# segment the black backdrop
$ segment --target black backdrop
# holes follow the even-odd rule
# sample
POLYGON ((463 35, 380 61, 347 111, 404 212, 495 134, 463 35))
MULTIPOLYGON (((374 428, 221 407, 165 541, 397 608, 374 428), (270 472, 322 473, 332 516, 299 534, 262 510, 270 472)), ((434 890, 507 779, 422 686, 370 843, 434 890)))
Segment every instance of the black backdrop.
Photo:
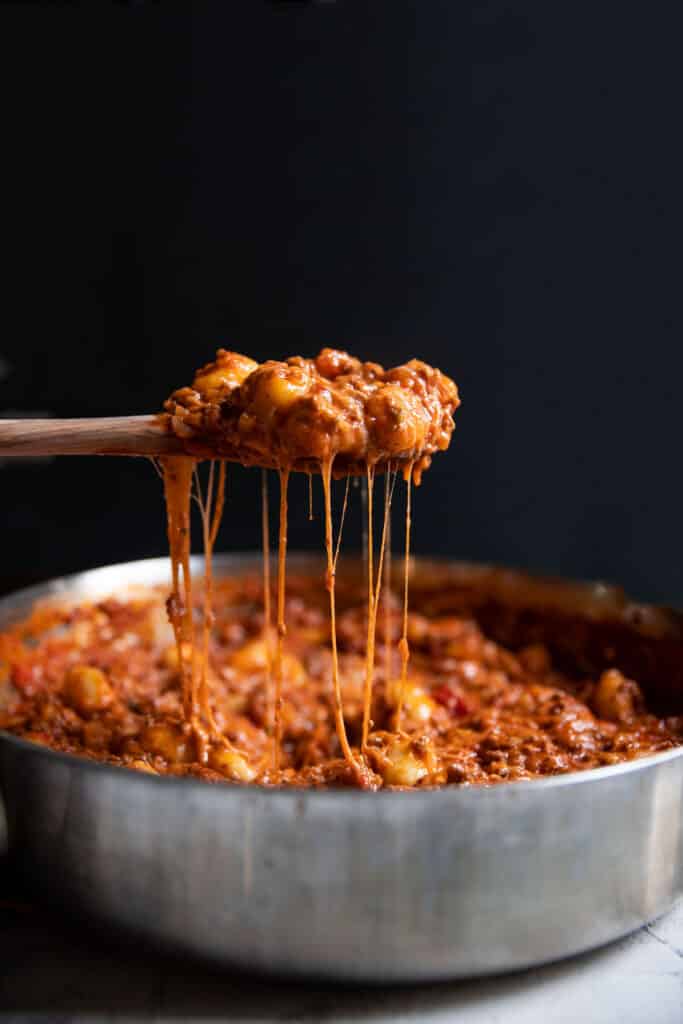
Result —
MULTIPOLYGON (((677 26, 662 16, 668 5, 489 3, 466 5, 445 0, 270 4, 260 1, 195 4, 185 13, 162 3, 4 4, 0 9, 0 74, 3 78, 2 243, 5 259, 0 317, 0 411, 41 411, 62 416, 150 411, 221 343, 266 358, 335 344, 389 364, 417 354, 455 375, 464 399, 452 450, 438 459, 416 501, 416 549, 623 582, 639 595, 680 602, 679 525, 682 507, 677 445, 680 367, 680 82, 677 26)), ((165 551, 160 485, 149 463, 136 460, 65 460, 0 466, 3 578, 41 576, 165 551)), ((254 547, 258 542, 256 475, 236 470, 221 547, 254 547)), ((321 524, 308 524, 302 509, 291 529, 293 545, 319 545, 321 524)))

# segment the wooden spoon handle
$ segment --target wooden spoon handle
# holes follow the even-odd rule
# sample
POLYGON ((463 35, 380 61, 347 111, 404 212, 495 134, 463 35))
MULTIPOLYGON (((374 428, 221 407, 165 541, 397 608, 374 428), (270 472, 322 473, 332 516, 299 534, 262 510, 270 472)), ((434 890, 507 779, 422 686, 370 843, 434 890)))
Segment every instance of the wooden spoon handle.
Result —
MULTIPOLYGON (((184 442, 168 429, 162 416, 146 416, 63 419, 0 419, 0 458, 69 455, 104 455, 159 456, 175 454, 190 455, 198 459, 218 458, 226 461, 277 469, 279 465, 274 458, 256 457, 247 450, 240 452, 223 447, 213 450, 210 446, 189 438, 184 442)), ((366 476, 365 463, 349 463, 340 458, 335 461, 334 476, 355 475, 366 476)), ((303 458, 295 461, 289 468, 294 472, 320 473, 320 460, 303 458)), ((387 468, 386 460, 375 464, 375 474, 385 472, 387 468)), ((410 464, 405 461, 394 460, 393 467, 398 468, 410 464)))
POLYGON ((66 419, 26 419, 0 420, 0 458, 15 456, 81 455, 122 455, 149 456, 182 453, 183 447, 181 441, 168 432, 159 417, 147 415, 143 416, 66 419))

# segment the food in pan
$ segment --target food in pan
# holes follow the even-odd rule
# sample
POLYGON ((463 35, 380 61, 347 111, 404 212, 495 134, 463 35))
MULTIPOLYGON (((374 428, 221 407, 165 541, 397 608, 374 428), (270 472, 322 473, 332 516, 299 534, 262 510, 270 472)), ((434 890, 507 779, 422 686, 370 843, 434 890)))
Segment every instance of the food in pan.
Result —
MULTIPOLYGON (((215 580, 207 687, 216 732, 208 736, 201 758, 198 738, 185 724, 178 653, 166 615, 166 588, 147 588, 104 601, 39 606, 28 619, 0 636, 0 719, 5 729, 53 748, 159 774, 188 775, 208 780, 306 786, 357 786, 357 774, 344 758, 335 728, 328 593, 320 576, 289 574, 285 612, 288 629, 282 659, 282 701, 280 763, 275 771, 272 758, 272 715, 268 668, 272 653, 264 633, 262 577, 253 575, 215 580)), ((384 606, 374 675, 370 733, 364 755, 375 785, 415 787, 484 784, 538 778, 618 763, 679 745, 683 740, 683 718, 649 712, 639 685, 616 667, 593 668, 587 652, 594 640, 607 659, 620 641, 612 625, 570 617, 568 625, 541 610, 535 618, 504 600, 493 604, 488 593, 418 574, 413 582, 414 608, 407 617, 411 656, 400 731, 395 720, 400 679, 400 656, 396 648, 403 622, 400 602, 392 595, 388 601, 390 657, 385 657, 384 606)), ((366 597, 362 578, 351 568, 339 574, 337 632, 345 728, 355 757, 360 758, 365 677, 366 597)), ((625 649, 643 672, 658 644, 650 638, 660 627, 647 621, 625 649)), ((203 594, 194 594, 196 621, 202 621, 203 594)))
POLYGON ((683 741, 683 720, 648 712, 638 683, 622 672, 617 661, 595 671, 568 670, 541 635, 526 643, 512 643, 503 630, 505 618, 484 621, 451 587, 422 582, 409 603, 411 495, 435 452, 448 448, 459 398, 454 382, 418 360, 389 371, 328 348, 315 358, 262 363, 223 350, 165 405, 164 424, 185 443, 187 454, 162 459, 172 568, 171 595, 156 590, 96 603, 43 608, 0 638, 0 726, 49 746, 150 772, 265 785, 407 787, 482 784, 540 777, 618 762, 672 747, 683 741), (213 580, 212 554, 223 511, 228 462, 262 467, 264 547, 262 579, 213 580), (327 571, 318 579, 286 576, 289 477, 295 471, 321 474, 327 571), (366 543, 364 580, 343 580, 337 571, 343 518, 357 489, 348 484, 359 476, 365 497, 366 543), (390 588, 390 516, 396 482, 404 482, 403 575, 396 593, 390 588), (267 507, 267 468, 279 472, 280 500, 277 579, 271 587, 267 507), (199 504, 205 561, 204 580, 193 581, 189 567, 192 498, 199 504), (336 538, 332 513, 333 479, 347 477, 336 538), (384 485, 378 502, 374 486, 381 473, 384 485), (209 461, 203 485, 197 466, 209 461), (375 503, 382 516, 377 530, 375 503))

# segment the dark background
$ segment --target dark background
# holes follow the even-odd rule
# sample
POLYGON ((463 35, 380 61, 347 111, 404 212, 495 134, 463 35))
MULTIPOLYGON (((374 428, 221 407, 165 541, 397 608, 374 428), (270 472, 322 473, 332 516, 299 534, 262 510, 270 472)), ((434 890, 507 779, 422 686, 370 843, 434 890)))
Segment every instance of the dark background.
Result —
MULTIPOLYGON (((438 458, 416 499, 416 550, 522 565, 554 573, 616 579, 641 596, 683 602, 679 538, 683 503, 677 445, 681 357, 680 37, 668 5, 413 2, 344 0, 316 5, 234 1, 179 8, 165 3, 7 4, 0 7, 0 74, 2 78, 2 277, 0 409, 66 416, 150 412, 221 344, 260 358, 314 352, 326 343, 390 364, 418 354, 455 376, 464 399, 451 452, 438 458)), ((165 552, 160 482, 145 460, 65 460, 0 466, 3 583, 165 552)), ((229 550, 258 545, 257 474, 235 470, 221 546, 229 550)), ((296 506, 290 540, 294 546, 319 546, 321 529, 296 506)))

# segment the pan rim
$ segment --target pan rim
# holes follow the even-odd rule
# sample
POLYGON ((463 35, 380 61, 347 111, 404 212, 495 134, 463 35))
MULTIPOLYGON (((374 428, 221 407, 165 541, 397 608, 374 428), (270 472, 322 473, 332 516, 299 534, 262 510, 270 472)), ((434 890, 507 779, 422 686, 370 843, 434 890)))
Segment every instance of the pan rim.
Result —
POLYGON ((224 793, 237 794, 256 799, 269 798, 300 800, 303 795, 308 799, 332 798, 339 801, 376 800, 421 800, 425 801, 490 799, 504 793, 518 793, 540 792, 574 785, 595 783, 631 773, 643 773, 648 769, 683 757, 683 746, 653 753, 630 761, 542 778, 482 785, 449 786, 429 788, 395 789, 384 788, 374 791, 336 787, 322 788, 289 786, 285 787, 232 783, 212 783, 189 776, 154 775, 141 772, 126 766, 97 761, 93 758, 56 750, 0 729, 0 744, 14 745, 27 753, 52 759, 74 769, 106 773, 119 778, 124 771, 132 785, 147 784, 224 793))

